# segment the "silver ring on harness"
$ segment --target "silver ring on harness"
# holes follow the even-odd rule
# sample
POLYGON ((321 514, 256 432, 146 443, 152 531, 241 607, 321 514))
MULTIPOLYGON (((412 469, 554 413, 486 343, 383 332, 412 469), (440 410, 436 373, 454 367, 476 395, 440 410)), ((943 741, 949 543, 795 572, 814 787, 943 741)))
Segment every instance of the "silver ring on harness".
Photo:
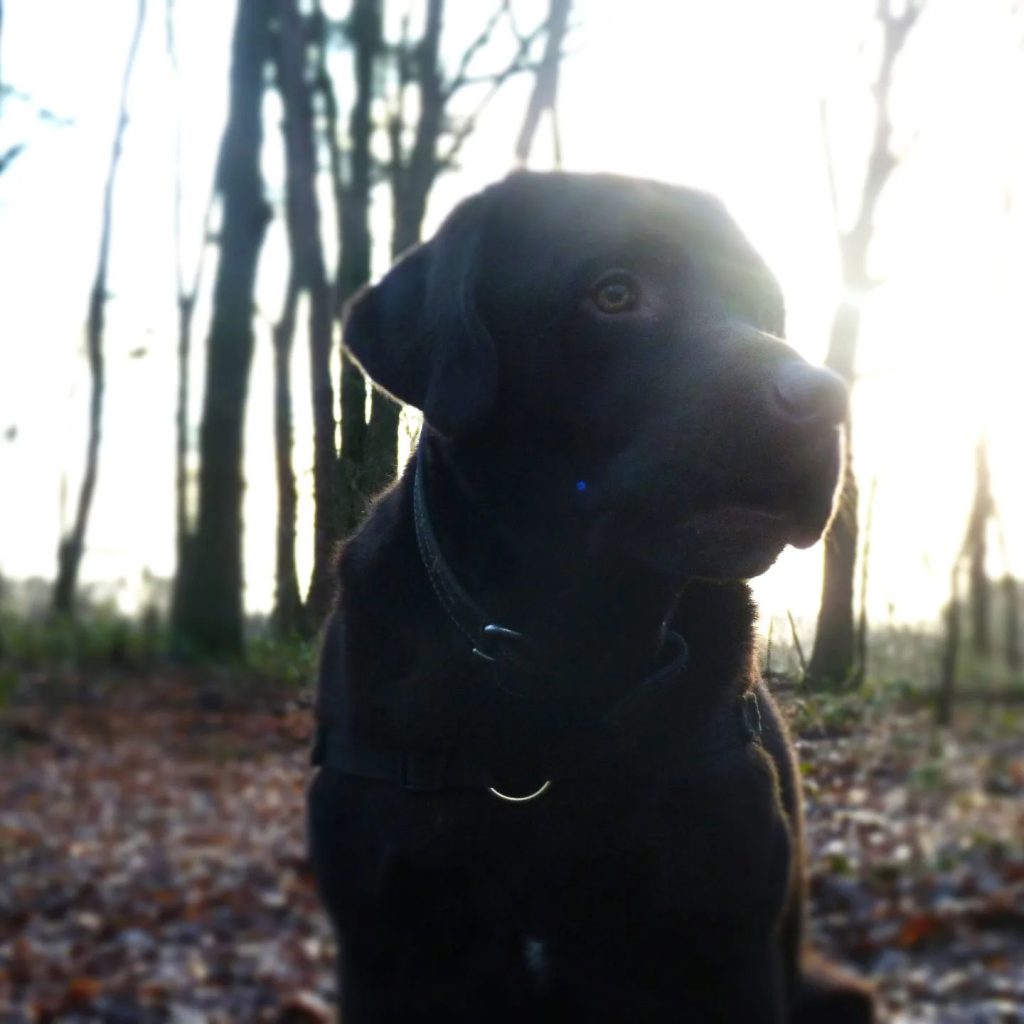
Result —
POLYGON ((489 792, 504 801, 516 803, 523 803, 531 801, 541 796, 548 790, 551 785, 551 780, 547 780, 534 792, 530 794, 522 796, 514 796, 503 793, 492 786, 488 787, 489 792))

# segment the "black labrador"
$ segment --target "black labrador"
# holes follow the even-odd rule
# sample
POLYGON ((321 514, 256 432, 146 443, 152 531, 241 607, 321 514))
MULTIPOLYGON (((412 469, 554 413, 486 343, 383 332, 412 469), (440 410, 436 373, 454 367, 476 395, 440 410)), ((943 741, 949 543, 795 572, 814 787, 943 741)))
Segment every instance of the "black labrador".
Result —
POLYGON ((786 544, 811 545, 826 528, 837 483, 846 393, 839 379, 804 362, 783 340, 783 304, 777 284, 718 200, 691 190, 612 176, 517 174, 458 205, 433 239, 413 250, 351 305, 344 334, 349 351, 382 389, 424 411, 425 423, 417 453, 340 554, 340 594, 323 639, 309 833, 318 886, 338 935, 343 1024, 375 1022, 868 1022, 875 1018, 869 990, 803 952, 804 879, 799 789, 788 739, 754 663, 754 609, 745 580, 767 570, 786 544))

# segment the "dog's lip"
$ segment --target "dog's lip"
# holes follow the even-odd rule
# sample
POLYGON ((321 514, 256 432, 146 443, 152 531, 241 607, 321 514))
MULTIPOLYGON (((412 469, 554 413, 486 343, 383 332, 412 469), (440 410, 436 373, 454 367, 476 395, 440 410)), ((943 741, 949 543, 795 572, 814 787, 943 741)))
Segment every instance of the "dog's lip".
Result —
POLYGON ((789 520, 789 516, 778 510, 766 506, 750 503, 726 503, 714 514, 742 518, 748 518, 752 520, 762 520, 782 523, 789 520))
POLYGON ((805 549, 814 545, 820 537, 821 531, 820 525, 804 521, 802 516, 768 506, 740 503, 723 505, 714 515, 720 517, 723 526, 728 530, 749 532, 756 531, 766 534, 775 534, 783 536, 786 543, 800 549, 805 549))
POLYGON ((729 534, 748 533, 786 535, 791 531, 793 525, 791 516, 784 512, 767 506, 745 502, 724 502, 690 516, 685 521, 685 526, 691 529, 729 534))
POLYGON ((697 518, 714 520, 724 525, 777 527, 781 528, 791 525, 792 519, 788 513, 765 504, 745 501, 726 501, 700 514, 697 518))
POLYGON ((689 530, 696 530, 701 534, 711 534, 739 537, 759 538, 764 541, 805 549, 813 545, 820 537, 821 525, 810 521, 792 511, 746 501, 728 501, 686 518, 684 526, 689 530))

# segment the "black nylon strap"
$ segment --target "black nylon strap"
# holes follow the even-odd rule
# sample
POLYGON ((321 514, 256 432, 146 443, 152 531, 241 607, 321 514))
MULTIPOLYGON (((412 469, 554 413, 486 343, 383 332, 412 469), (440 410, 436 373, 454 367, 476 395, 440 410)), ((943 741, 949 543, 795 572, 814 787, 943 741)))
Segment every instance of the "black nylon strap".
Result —
POLYGON ((422 441, 417 450, 414 474, 414 523, 418 549, 432 587, 439 602, 455 626, 475 649, 482 639, 484 627, 490 623, 486 615, 461 586, 449 569, 441 553, 440 546, 427 511, 425 491, 422 441))
POLYGON ((544 687, 525 686, 526 678, 553 675, 552 669, 540 658, 527 637, 518 631, 496 622, 476 602, 459 582, 444 557, 428 511, 425 489, 424 447, 421 441, 415 456, 413 495, 414 524, 418 550, 432 588, 441 606, 456 629, 468 642, 473 653, 482 659, 495 664, 495 680, 500 687, 513 695, 531 699, 543 699, 544 687), (518 676, 523 685, 519 690, 509 683, 508 675, 518 676), (501 667, 507 667, 510 672, 502 672, 501 667))
MULTIPOLYGON (((340 729, 323 729, 318 733, 312 762, 332 772, 365 779, 390 782, 411 791, 434 792, 456 789, 486 789, 498 783, 486 766, 455 751, 419 751, 391 750, 358 740, 340 729)), ((717 757, 727 755, 761 739, 761 714, 756 692, 749 691, 725 705, 694 737, 676 768, 682 767, 684 773, 717 757)), ((584 762, 576 765, 569 764, 559 771, 553 781, 607 777, 629 777, 629 766, 599 767, 584 762)), ((670 770, 666 782, 677 773, 670 770)))

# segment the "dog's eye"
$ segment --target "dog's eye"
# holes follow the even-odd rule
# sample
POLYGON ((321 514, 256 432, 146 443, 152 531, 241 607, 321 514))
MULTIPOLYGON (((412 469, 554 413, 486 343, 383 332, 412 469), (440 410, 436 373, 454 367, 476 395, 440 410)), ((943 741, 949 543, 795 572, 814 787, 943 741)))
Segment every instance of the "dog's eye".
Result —
POLYGON ((620 271, 606 276, 596 283, 591 292, 592 300, 599 310, 608 314, 613 314, 631 311, 637 304, 637 287, 632 278, 620 271))

